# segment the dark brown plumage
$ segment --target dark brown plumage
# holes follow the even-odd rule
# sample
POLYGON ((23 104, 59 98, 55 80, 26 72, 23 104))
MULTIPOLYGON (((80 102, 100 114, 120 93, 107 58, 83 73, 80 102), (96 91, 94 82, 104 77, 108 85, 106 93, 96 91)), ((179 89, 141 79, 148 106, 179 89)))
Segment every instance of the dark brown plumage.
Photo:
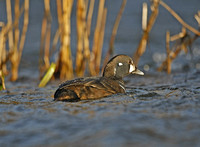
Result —
POLYGON ((122 78, 130 74, 136 74, 143 75, 144 73, 137 69, 133 61, 129 56, 123 55, 118 55, 110 59, 110 60, 107 64, 104 69, 103 76, 101 77, 94 77, 80 78, 64 82, 64 83, 59 86, 54 95, 54 100, 59 101, 75 101, 89 99, 96 99, 118 93, 125 93, 125 87, 122 78))

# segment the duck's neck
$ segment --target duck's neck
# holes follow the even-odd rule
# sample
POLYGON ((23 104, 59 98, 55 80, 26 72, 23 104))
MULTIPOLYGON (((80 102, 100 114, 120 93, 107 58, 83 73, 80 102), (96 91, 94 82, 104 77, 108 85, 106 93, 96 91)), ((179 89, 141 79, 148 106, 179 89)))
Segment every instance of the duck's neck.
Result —
POLYGON ((115 76, 111 77, 110 78, 118 82, 121 88, 123 88, 125 91, 125 87, 123 79, 115 76))
POLYGON ((115 80, 121 80, 122 82, 122 77, 111 76, 107 76, 103 75, 103 77, 109 78, 115 80))
POLYGON ((105 76, 104 77, 117 81, 121 84, 124 85, 123 78, 122 77, 110 76, 109 77, 105 76))
POLYGON ((109 79, 111 79, 115 82, 117 82, 122 89, 124 89, 125 92, 125 87, 123 79, 115 76, 111 76, 107 77, 108 76, 102 76, 109 79))

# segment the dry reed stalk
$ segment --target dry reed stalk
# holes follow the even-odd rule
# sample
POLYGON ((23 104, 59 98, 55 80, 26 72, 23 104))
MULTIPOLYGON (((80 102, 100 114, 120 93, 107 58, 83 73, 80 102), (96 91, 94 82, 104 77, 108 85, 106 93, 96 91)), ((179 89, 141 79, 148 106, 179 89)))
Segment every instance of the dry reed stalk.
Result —
POLYGON ((12 68, 11 69, 11 73, 12 73, 11 77, 11 81, 15 81, 18 77, 18 69, 19 65, 18 58, 19 54, 18 50, 19 34, 20 33, 19 30, 19 15, 20 17, 19 8, 20 10, 19 6, 20 8, 19 0, 15 0, 15 14, 14 29, 14 43, 12 52, 13 52, 12 56, 10 58, 12 68))
POLYGON ((77 76, 81 77, 82 76, 84 75, 86 65, 86 61, 89 62, 90 55, 89 42, 88 29, 91 29, 86 27, 86 15, 88 6, 88 1, 83 0, 79 0, 77 3, 77 47, 76 64, 76 70, 77 76))
POLYGON ((40 51, 39 64, 40 76, 41 78, 41 72, 42 74, 44 70, 43 61, 44 51, 45 37, 47 25, 47 20, 45 16, 45 14, 42 21, 41 33, 40 46, 40 51))
POLYGON ((97 45, 98 49, 97 49, 96 64, 96 68, 95 70, 98 75, 100 71, 101 58, 103 45, 104 38, 105 28, 107 13, 107 8, 104 8, 103 13, 101 27, 99 37, 98 47, 97 45))
MULTIPOLYGON (((11 26, 12 24, 12 15, 11 4, 11 0, 6 0, 6 4, 7 16, 7 24, 11 26)), ((13 33, 11 29, 9 29, 8 35, 9 49, 11 52, 13 49, 13 43, 14 45, 13 40, 13 33)))
POLYGON ((62 24, 62 4, 61 0, 58 0, 56 1, 57 7, 58 23, 60 27, 62 24))
POLYGON ((19 0, 15 0, 15 9, 14 7, 15 14, 14 29, 14 52, 18 52, 18 48, 19 38, 20 33, 19 35, 20 32, 19 29, 19 24, 20 10, 20 5, 19 0))
POLYGON ((45 0, 45 11, 47 19, 47 23, 46 34, 45 42, 44 51, 44 62, 45 70, 49 68, 50 64, 49 57, 50 41, 51 37, 51 20, 50 5, 50 0, 45 0))
POLYGON ((40 77, 42 76, 45 71, 49 68, 50 64, 49 57, 50 42, 51 36, 51 21, 50 4, 50 0, 44 0, 44 14, 42 22, 41 40, 40 45, 40 56, 39 61, 40 77))
MULTIPOLYGON (((59 36, 61 45, 62 47, 63 41, 62 37, 63 33, 62 30, 63 32, 63 11, 62 4, 63 6, 62 1, 63 0, 56 0, 57 10, 58 24, 59 26, 57 32, 59 32, 59 36)), ((60 74, 61 66, 62 62, 61 64, 61 56, 60 58, 61 52, 60 54, 61 50, 61 46, 60 49, 60 50, 58 59, 56 65, 56 67, 54 75, 55 77, 59 77, 60 79, 60 74)))
MULTIPOLYGON (((186 54, 187 52, 187 47, 190 47, 193 43, 199 36, 196 34, 192 37, 187 33, 185 28, 183 28, 181 33, 179 33, 179 38, 175 37, 177 38, 177 41, 175 45, 173 46, 171 50, 167 49, 167 58, 166 58, 158 69, 158 71, 161 71, 166 70, 169 75, 171 72, 171 65, 172 61, 176 58, 181 51, 182 50, 184 50, 186 54), (182 35, 183 33, 184 35, 184 36, 182 35)), ((168 39, 167 40, 171 41, 171 37, 168 39)))
POLYGON ((101 30, 101 24, 103 16, 103 13, 105 0, 100 0, 99 3, 98 13, 96 25, 94 35, 93 45, 92 49, 92 53, 90 57, 90 65, 89 63, 90 69, 90 74, 93 76, 98 74, 96 70, 94 69, 96 69, 97 61, 97 56, 99 56, 98 53, 99 35, 101 30))
POLYGON ((73 77, 73 69, 72 60, 70 44, 70 31, 71 17, 71 13, 73 2, 73 0, 63 0, 63 4, 62 11, 63 9, 62 21, 63 25, 62 23, 61 41, 61 48, 59 56, 57 72, 60 74, 60 78, 63 79, 72 79, 73 77))
POLYGON ((6 43, 5 33, 6 27, 4 26, 2 26, 0 33, 0 70, 1 70, 3 75, 9 74, 8 73, 6 65, 6 47, 5 49, 6 43))
POLYGON ((57 30, 53 40, 52 47, 50 54, 50 57, 52 55, 56 48, 56 46, 60 37, 61 33, 62 25, 62 7, 61 0, 57 0, 56 3, 57 1, 57 10, 58 22, 59 26, 57 30))
POLYGON ((87 17, 87 26, 88 38, 90 36, 91 24, 93 13, 94 6, 95 2, 95 0, 90 0, 90 3, 87 17))
POLYGON ((3 63, 3 59, 4 61, 3 56, 4 58, 5 43, 5 36, 4 38, 5 32, 5 28, 3 25, 0 32, 0 71, 3 71, 2 67, 3 69, 3 65, 6 65, 4 64, 3 63))
POLYGON ((51 24, 48 24, 47 31, 48 29, 45 41, 46 42, 45 45, 44 49, 45 49, 44 57, 45 69, 46 69, 50 66, 49 55, 50 41, 51 36, 50 38, 51 34, 51 24))
POLYGON ((112 34, 110 39, 109 48, 106 54, 106 56, 104 60, 102 71, 103 73, 103 70, 108 61, 111 55, 112 56, 114 52, 114 45, 115 39, 117 32, 118 28, 123 12, 126 5, 127 0, 123 0, 119 11, 115 21, 115 23, 113 27, 112 34))
POLYGON ((4 26, 4 22, 1 22, 0 20, 0 27, 3 27, 4 26))
MULTIPOLYGON (((83 38, 84 40, 83 39, 84 43, 84 58, 89 66, 90 58, 90 53, 89 40, 88 32, 87 28, 83 29, 85 30, 83 38)), ((85 65, 83 66, 86 66, 86 62, 85 65)))
POLYGON ((185 23, 179 15, 174 11, 165 3, 161 0, 160 1, 160 5, 161 5, 167 10, 171 13, 169 14, 173 14, 171 15, 174 16, 177 20, 178 21, 183 25, 181 26, 183 26, 195 34, 198 34, 196 35, 200 36, 200 32, 186 23, 185 23))
MULTIPOLYGON (((11 26, 9 27, 11 28, 12 24, 12 14, 11 5, 11 1, 10 0, 6 0, 6 4, 7 18, 7 26, 11 26)), ((13 34, 12 30, 13 29, 7 29, 8 33, 7 31, 8 37, 8 42, 9 48, 9 52, 13 54, 14 53, 14 49, 13 46, 14 46, 13 43, 14 45, 13 38, 13 34)), ((7 32, 3 33, 6 34, 6 33, 7 32)))
POLYGON ((139 60, 143 53, 145 52, 148 39, 149 34, 157 17, 159 11, 158 6, 159 8, 159 1, 161 0, 153 0, 152 7, 152 12, 148 22, 146 30, 144 30, 142 37, 135 53, 134 54, 134 58, 133 56, 136 65, 138 65, 139 60))
MULTIPOLYGON (((24 3, 24 18, 22 32, 19 44, 19 49, 16 44, 14 48, 14 53, 12 55, 10 60, 11 60, 12 67, 11 72, 12 70, 11 81, 15 81, 18 77, 18 70, 21 59, 23 49, 25 41, 27 29, 28 28, 29 16, 29 0, 25 0, 24 3)), ((20 12, 19 6, 19 2, 20 1, 16 0, 17 5, 16 3, 15 7, 16 11, 15 10, 16 15, 14 16, 18 16, 14 19, 16 19, 16 24, 18 24, 19 20, 20 12)), ((15 31, 16 29, 16 41, 19 41, 19 36, 18 25, 17 25, 15 31)))
POLYGON ((90 58, 91 56, 89 44, 89 40, 91 28, 91 24, 93 13, 94 8, 95 0, 90 0, 90 3, 88 12, 86 26, 84 35, 83 39, 84 37, 84 57, 86 60, 88 64, 89 70, 89 71, 92 76, 91 72, 92 73, 94 69, 93 64, 90 63, 90 58))
POLYGON ((166 45, 167 59, 166 58, 167 66, 167 73, 170 74, 171 72, 171 64, 170 51, 171 53, 170 48, 170 33, 168 30, 166 33, 166 45))
MULTIPOLYGON (((90 31, 91 28, 90 28, 90 25, 89 26, 87 26, 87 23, 88 23, 88 19, 90 19, 90 21, 91 21, 92 16, 89 16, 90 15, 92 14, 93 11, 89 12, 90 10, 87 10, 88 9, 89 1, 86 1, 86 9, 87 11, 85 11, 84 16, 85 17, 85 21, 83 22, 84 25, 83 26, 84 33, 83 33, 83 47, 84 47, 83 55, 84 54, 84 60, 85 62, 84 62, 84 65, 82 66, 82 69, 84 71, 87 70, 85 68, 86 66, 86 64, 89 65, 89 62, 90 62, 90 47, 89 47, 89 35, 88 32, 90 31), (86 21, 86 13, 87 13, 87 11, 88 11, 87 21, 86 21), (89 17, 91 17, 89 18, 89 17)), ((92 2, 93 0, 90 1, 90 6, 89 9, 91 9, 91 7, 94 7, 94 5, 92 6, 91 3, 94 3, 92 2)), ((87 66, 89 70, 89 66, 87 66)), ((91 22, 90 22, 91 23, 91 22)))
POLYGON ((77 44, 76 61, 76 73, 78 77, 84 76, 83 75, 84 73, 83 68, 84 64, 85 66, 85 62, 83 54, 83 43, 84 39, 83 41, 84 28, 86 27, 84 27, 85 23, 84 25, 86 18, 86 5, 85 0, 78 0, 77 3, 77 44))
POLYGON ((143 4, 142 15, 142 30, 145 31, 147 27, 147 20, 148 10, 147 3, 144 2, 143 4))
POLYGON ((8 72, 7 68, 6 63, 8 59, 7 56, 7 52, 5 46, 6 46, 5 42, 5 38, 3 41, 4 41, 3 46, 2 50, 3 48, 1 57, 2 59, 2 63, 0 63, 0 67, 1 65, 0 69, 2 69, 3 75, 7 75, 8 73, 8 72))
POLYGON ((4 64, 3 65, 4 56, 5 58, 4 51, 6 51, 5 48, 5 39, 4 34, 5 36, 4 32, 5 28, 4 30, 4 24, 2 24, 2 28, 0 32, 0 76, 1 80, 0 84, 1 82, 0 89, 1 91, 1 87, 2 85, 2 89, 5 90, 6 89, 5 86, 4 78, 3 74, 4 76, 4 70, 3 72, 4 69, 2 68, 7 66, 4 64))
POLYGON ((88 10, 89 0, 85 0, 85 4, 86 8, 85 7, 86 11, 85 16, 88 10))
POLYGON ((6 42, 7 38, 6 38, 8 34, 7 35, 8 29, 8 25, 4 26, 4 22, 2 25, 2 28, 0 32, 0 70, 2 70, 3 74, 3 75, 7 75, 8 73, 6 65, 6 63, 9 59, 10 58, 10 54, 7 55, 6 46, 6 42))
POLYGON ((183 31, 178 34, 174 35, 170 37, 170 41, 174 41, 184 37, 186 32, 185 28, 184 31, 182 30, 183 31))
MULTIPOLYGON (((18 75, 17 74, 17 65, 16 67, 17 59, 17 55, 18 57, 16 50, 14 48, 14 42, 12 29, 9 29, 8 32, 8 36, 9 52, 13 53, 12 54, 11 58, 10 56, 11 64, 11 81, 17 80, 16 79, 18 75)), ((11 6, 11 2, 10 0, 6 0, 7 16, 7 22, 8 26, 11 26, 12 24, 12 13, 11 6)))
POLYGON ((197 13, 196 15, 195 13, 195 18, 200 28, 200 9, 197 13))

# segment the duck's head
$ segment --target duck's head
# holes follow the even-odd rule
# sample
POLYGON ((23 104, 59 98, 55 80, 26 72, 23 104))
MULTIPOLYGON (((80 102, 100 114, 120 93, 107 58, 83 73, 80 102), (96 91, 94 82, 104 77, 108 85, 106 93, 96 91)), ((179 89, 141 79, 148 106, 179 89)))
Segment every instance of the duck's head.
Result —
POLYGON ((104 77, 115 77, 121 79, 126 76, 130 74, 133 74, 144 75, 144 73, 138 69, 137 68, 134 63, 132 59, 132 58, 128 57, 130 56, 124 55, 117 55, 110 59, 106 66, 105 66, 103 74, 104 77))

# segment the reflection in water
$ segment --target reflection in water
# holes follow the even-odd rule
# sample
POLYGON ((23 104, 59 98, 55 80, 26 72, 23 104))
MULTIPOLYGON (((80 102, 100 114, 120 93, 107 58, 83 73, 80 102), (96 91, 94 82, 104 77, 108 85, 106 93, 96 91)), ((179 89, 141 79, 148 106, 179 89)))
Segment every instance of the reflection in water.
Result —
POLYGON ((96 145, 100 146, 109 145, 115 145, 119 146, 130 145, 145 145, 152 146, 171 145, 198 146, 200 143, 199 139, 200 133, 200 121, 199 117, 200 111, 200 77, 198 72, 189 74, 167 75, 146 75, 145 77, 131 76, 127 78, 127 94, 118 94, 105 98, 89 101, 89 100, 77 102, 54 102, 52 95, 57 87, 57 83, 51 83, 48 87, 39 89, 26 84, 19 86, 15 86, 8 91, 3 91, 0 97, 0 109, 1 117, 0 121, 1 125, 0 132, 0 144, 3 146, 19 145, 17 146, 62 145, 96 145))

